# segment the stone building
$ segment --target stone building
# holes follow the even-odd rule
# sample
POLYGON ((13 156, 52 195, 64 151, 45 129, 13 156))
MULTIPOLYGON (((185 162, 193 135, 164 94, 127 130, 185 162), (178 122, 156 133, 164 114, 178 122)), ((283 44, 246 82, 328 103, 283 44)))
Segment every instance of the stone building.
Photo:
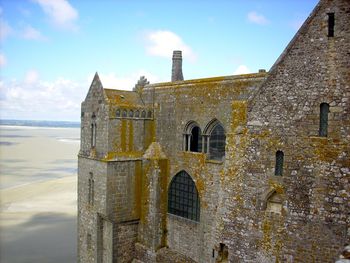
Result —
POLYGON ((334 262, 346 243, 350 242, 350 0, 321 0, 295 36, 269 71, 251 74, 190 80, 183 80, 181 51, 174 52, 171 82, 150 84, 142 77, 132 91, 105 89, 96 73, 81 109, 81 148, 79 153, 78 194, 78 262, 199 262, 203 263, 226 262, 334 262))

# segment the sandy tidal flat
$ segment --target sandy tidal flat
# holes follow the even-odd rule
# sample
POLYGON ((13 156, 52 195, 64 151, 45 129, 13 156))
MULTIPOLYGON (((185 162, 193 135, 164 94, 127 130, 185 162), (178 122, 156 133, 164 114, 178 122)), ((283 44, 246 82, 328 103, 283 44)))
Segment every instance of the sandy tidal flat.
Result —
POLYGON ((76 215, 77 155, 79 148, 79 128, 45 128, 0 126, 0 226, 1 230, 0 249, 0 261, 4 263, 29 262, 76 262, 76 215))

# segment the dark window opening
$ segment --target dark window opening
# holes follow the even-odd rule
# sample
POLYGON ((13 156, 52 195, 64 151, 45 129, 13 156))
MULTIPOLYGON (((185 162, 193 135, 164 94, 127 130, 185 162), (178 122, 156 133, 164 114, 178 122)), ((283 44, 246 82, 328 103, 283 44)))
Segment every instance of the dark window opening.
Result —
POLYGON ((146 112, 144 111, 142 111, 141 116, 143 118, 147 117, 146 116, 146 112))
POLYGON ((117 111, 116 109, 116 117, 120 117, 121 113, 119 108, 117 111))
POLYGON ((129 112, 129 116, 131 119, 134 115, 134 114, 133 110, 130 110, 129 112))
POLYGON ((197 127, 193 127, 191 133, 190 150, 192 152, 201 152, 202 150, 202 137, 200 128, 196 126, 197 127))
POLYGON ((88 203, 91 205, 95 204, 94 203, 94 182, 93 175, 90 171, 89 178, 88 184, 89 182, 88 189, 88 203))
POLYGON ((127 117, 127 110, 123 110, 122 118, 123 117, 127 117))
POLYGON ((220 242, 220 246, 217 259, 216 258, 216 262, 220 262, 225 263, 223 262, 228 262, 228 248, 225 244, 221 243, 220 242))
POLYGON ((147 118, 152 118, 152 111, 148 111, 147 116, 147 118))
POLYGON ((175 175, 170 184, 168 191, 168 212, 175 215, 190 219, 195 221, 199 221, 200 215, 200 206, 198 192, 194 182, 190 176, 184 171, 182 171, 175 175))
POLYGON ((222 161, 222 160, 225 155, 225 143, 226 139, 225 132, 223 128, 220 124, 217 124, 213 130, 210 135, 209 144, 209 158, 213 160, 215 160, 222 161))
POLYGON ((91 147, 95 147, 96 145, 96 124, 94 123, 92 124, 91 125, 91 147))
POLYGON ((276 152, 275 169, 275 175, 278 176, 282 176, 283 172, 284 153, 282 151, 278 151, 276 152))
POLYGON ((320 121, 319 132, 319 136, 323 137, 327 137, 328 133, 328 118, 329 108, 329 104, 325 103, 322 103, 320 106, 320 121))
POLYGON ((334 13, 328 13, 328 37, 334 37, 334 33, 335 19, 334 13))
POLYGON ((135 116, 137 118, 138 118, 140 114, 138 109, 137 111, 136 109, 135 116))

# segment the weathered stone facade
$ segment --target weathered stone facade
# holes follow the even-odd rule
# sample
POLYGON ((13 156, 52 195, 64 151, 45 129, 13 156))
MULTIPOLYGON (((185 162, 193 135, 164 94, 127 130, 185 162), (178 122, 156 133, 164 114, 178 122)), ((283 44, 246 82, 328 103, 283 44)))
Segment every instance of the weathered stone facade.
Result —
POLYGON ((78 252, 79 262, 269 262, 335 262, 345 243, 350 243, 350 25, 350 0, 321 0, 309 17, 269 72, 194 80, 182 80, 181 54, 177 53, 173 68, 173 82, 150 84, 143 77, 132 91, 104 89, 96 74, 82 107, 81 148, 79 155, 78 196, 78 252), (199 220, 192 220, 168 211, 170 189, 175 177, 184 170, 193 180, 199 199, 199 220), (212 146, 214 129, 218 123, 224 129, 224 158, 213 158, 212 146), (201 132, 198 140, 194 142, 195 130, 201 132), (322 112, 322 104, 327 105, 326 118, 322 112), (330 21, 330 13, 334 13, 334 29, 330 21), (319 129, 325 129, 325 135, 319 129))

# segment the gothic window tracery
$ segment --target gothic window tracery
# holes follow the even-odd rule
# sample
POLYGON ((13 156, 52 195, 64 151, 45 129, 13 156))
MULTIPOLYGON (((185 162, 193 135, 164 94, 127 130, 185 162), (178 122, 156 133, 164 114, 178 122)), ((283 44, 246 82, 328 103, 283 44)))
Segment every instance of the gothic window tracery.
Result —
POLYGON ((223 161, 225 154, 226 138, 225 131, 221 123, 216 119, 215 119, 208 123, 208 124, 205 129, 204 135, 206 138, 206 151, 210 160, 223 161))
POLYGON ((190 219, 195 221, 199 221, 200 215, 200 205, 198 192, 195 184, 190 175, 186 171, 182 171, 175 175, 170 184, 168 191, 168 212, 175 215, 190 219))

